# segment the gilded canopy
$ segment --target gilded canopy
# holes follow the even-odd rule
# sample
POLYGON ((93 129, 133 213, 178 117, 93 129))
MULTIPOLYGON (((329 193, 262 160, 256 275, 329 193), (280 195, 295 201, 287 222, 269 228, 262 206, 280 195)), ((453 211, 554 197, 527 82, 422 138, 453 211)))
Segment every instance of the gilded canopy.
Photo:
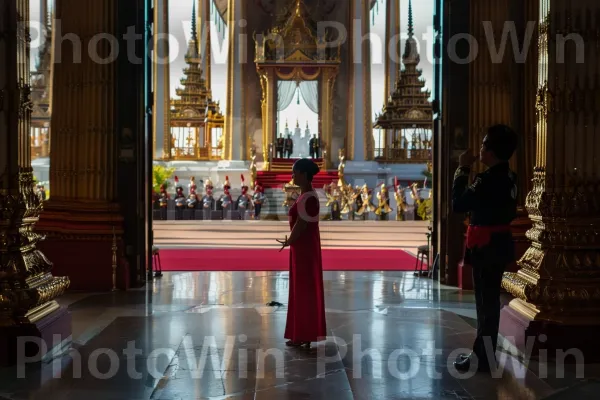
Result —
POLYGON ((262 64, 284 63, 289 64, 339 64, 341 44, 332 37, 331 32, 323 28, 323 32, 318 32, 316 23, 310 19, 305 4, 300 0, 295 0, 292 4, 281 24, 264 33, 254 35, 256 50, 255 63, 262 64))

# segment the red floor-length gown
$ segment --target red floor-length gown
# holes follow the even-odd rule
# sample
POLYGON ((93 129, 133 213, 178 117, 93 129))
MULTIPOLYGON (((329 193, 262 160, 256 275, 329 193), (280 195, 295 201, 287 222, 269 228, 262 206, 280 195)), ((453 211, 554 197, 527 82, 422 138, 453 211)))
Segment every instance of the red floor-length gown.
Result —
POLYGON ((323 339, 326 335, 326 326, 322 267, 321 248, 318 218, 320 205, 316 192, 306 192, 299 197, 289 211, 289 219, 291 230, 300 216, 308 215, 308 225, 297 241, 290 245, 290 259, 289 296, 286 328, 284 337, 294 342, 316 342, 323 339))

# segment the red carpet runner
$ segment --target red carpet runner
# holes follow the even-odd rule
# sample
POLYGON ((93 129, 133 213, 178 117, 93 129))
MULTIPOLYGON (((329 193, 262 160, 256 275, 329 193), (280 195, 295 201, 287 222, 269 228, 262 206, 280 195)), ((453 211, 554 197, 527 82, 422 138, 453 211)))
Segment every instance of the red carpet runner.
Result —
MULTIPOLYGON (((276 249, 163 249, 159 251, 163 271, 287 271, 289 267, 289 249, 280 252, 276 249)), ((323 270, 336 271, 414 271, 416 258, 403 250, 373 249, 322 249, 323 270)))

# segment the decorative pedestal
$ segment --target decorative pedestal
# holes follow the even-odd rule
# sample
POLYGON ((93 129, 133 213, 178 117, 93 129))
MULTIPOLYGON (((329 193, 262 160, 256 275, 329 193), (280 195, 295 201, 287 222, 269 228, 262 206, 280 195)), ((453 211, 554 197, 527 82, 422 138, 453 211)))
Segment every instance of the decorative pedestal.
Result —
POLYGON ((11 366, 25 361, 30 362, 37 362, 42 360, 47 354, 60 349, 71 340, 71 315, 65 307, 61 307, 34 323, 31 323, 0 328, 0 367, 11 366))
POLYGON ((596 362, 600 359, 600 347, 597 342, 598 333, 600 329, 600 322, 595 326, 588 326, 566 325, 543 321, 533 320, 512 308, 519 306, 513 303, 521 301, 516 299, 511 302, 512 306, 506 306, 501 309, 500 331, 506 341, 504 347, 511 347, 520 355, 526 358, 530 356, 535 359, 542 358, 559 361, 564 359, 564 363, 570 364, 579 361, 577 357, 582 356, 585 363, 596 362), (545 350, 545 352, 540 354, 540 350, 545 350))

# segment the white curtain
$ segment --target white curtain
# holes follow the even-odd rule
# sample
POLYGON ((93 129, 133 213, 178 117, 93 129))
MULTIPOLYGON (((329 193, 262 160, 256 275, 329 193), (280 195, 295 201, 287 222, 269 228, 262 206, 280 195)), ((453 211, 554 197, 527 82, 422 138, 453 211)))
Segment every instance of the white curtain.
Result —
POLYGON ((286 109, 292 102, 297 89, 297 82, 289 80, 278 80, 278 91, 277 111, 282 111, 286 109))
POLYGON ((311 111, 318 115, 319 111, 319 105, 318 80, 312 80, 310 81, 301 81, 299 87, 304 101, 307 105, 311 111))

